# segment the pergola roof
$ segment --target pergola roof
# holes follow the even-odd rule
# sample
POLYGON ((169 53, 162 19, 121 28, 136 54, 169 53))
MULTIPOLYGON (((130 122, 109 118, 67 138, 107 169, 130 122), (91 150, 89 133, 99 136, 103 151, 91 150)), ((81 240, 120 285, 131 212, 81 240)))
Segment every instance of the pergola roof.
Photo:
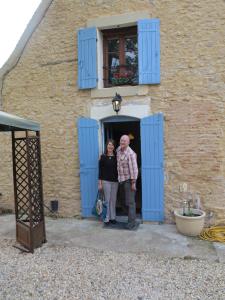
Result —
POLYGON ((40 131, 40 125, 39 123, 24 119, 17 116, 0 111, 0 131, 20 131, 25 130, 36 131, 40 131))

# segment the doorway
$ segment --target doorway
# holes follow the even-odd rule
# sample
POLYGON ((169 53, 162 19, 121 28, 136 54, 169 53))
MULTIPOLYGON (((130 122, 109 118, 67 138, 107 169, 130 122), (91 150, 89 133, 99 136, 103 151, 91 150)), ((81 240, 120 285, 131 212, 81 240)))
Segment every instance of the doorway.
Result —
MULTIPOLYGON (((138 165, 139 173, 137 181, 136 204, 136 212, 138 217, 141 217, 142 205, 142 200, 141 177, 141 149, 140 126, 140 121, 138 118, 122 116, 118 116, 114 117, 110 117, 102 120, 102 132, 103 152, 107 139, 113 139, 116 144, 116 149, 119 145, 120 138, 123 134, 130 136, 130 147, 134 150, 137 155, 137 161, 138 165)), ((124 198, 122 189, 118 190, 116 210, 117 215, 127 215, 127 209, 124 202, 124 198)))
POLYGON ((120 135, 125 133, 134 135, 131 145, 137 153, 138 157, 140 174, 138 185, 137 202, 138 211, 141 211, 141 218, 145 221, 158 221, 162 222, 164 219, 164 135, 164 117, 162 112, 138 119, 134 117, 117 116, 104 119, 82 118, 78 118, 78 140, 80 167, 80 179, 81 201, 82 217, 91 217, 96 193, 97 195, 98 181, 99 145, 101 145, 101 152, 104 151, 104 145, 107 138, 111 137, 116 139, 117 145, 119 142, 120 135), (101 127, 101 135, 99 131, 99 120, 101 127), (139 145, 137 149, 135 144, 139 145))

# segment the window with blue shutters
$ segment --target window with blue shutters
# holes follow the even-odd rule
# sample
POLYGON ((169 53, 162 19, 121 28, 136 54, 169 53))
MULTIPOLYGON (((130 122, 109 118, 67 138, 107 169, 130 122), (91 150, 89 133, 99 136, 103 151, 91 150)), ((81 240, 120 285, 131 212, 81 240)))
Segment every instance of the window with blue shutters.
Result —
MULTIPOLYGON (((119 29, 99 30, 99 35, 103 37, 103 52, 102 63, 98 62, 101 66, 103 63, 103 68, 102 72, 103 76, 104 87, 108 87, 122 85, 153 84, 160 84, 160 23, 159 19, 144 19, 137 21, 137 26, 129 27, 124 27, 119 29)), ((97 55, 97 28, 92 28, 80 29, 78 32, 78 85, 80 89, 94 88, 97 87, 97 76, 98 72, 97 55)))

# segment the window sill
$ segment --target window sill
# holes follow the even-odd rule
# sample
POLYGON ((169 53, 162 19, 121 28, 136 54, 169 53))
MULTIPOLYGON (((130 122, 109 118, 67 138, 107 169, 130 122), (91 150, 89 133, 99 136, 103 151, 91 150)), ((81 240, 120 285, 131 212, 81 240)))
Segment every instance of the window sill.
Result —
POLYGON ((148 94, 148 86, 145 85, 141 86, 137 85, 138 86, 129 86, 123 87, 119 86, 110 88, 94 89, 91 90, 91 98, 110 98, 114 97, 116 93, 120 94, 122 96, 143 96, 148 94))

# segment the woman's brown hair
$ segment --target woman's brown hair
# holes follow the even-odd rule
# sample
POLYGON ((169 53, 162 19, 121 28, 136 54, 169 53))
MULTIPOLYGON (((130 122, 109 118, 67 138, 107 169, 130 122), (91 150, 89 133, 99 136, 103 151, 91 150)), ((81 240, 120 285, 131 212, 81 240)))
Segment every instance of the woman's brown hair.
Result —
POLYGON ((109 143, 112 143, 114 147, 114 148, 113 152, 115 156, 116 154, 115 147, 116 149, 115 141, 112 139, 108 139, 106 143, 105 150, 104 154, 107 155, 107 148, 109 143))

